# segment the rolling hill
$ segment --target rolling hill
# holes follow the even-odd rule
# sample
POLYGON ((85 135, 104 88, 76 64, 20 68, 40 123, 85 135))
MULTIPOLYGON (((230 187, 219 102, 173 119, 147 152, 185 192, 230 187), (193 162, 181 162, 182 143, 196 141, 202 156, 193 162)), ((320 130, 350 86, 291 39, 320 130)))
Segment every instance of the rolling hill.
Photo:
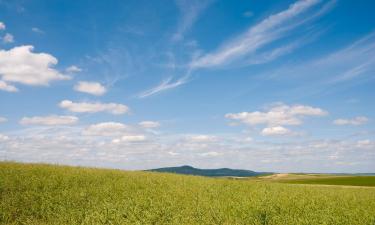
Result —
POLYGON ((375 224, 375 187, 352 187, 312 185, 300 185, 267 181, 259 178, 249 179, 210 179, 206 177, 177 175, 177 174, 76 167, 60 166, 41 164, 28 164, 5 162, 0 162, 0 224, 61 225, 129 224, 204 225, 212 224, 295 225, 326 224, 345 225, 350 224, 371 225, 375 224))
POLYGON ((268 174, 272 174, 273 173, 263 172, 257 172, 249 170, 229 169, 230 168, 208 169, 202 169, 191 167, 193 166, 183 165, 185 166, 175 167, 167 167, 148 170, 148 171, 157 172, 171 173, 189 175, 203 176, 214 177, 250 177, 268 174))

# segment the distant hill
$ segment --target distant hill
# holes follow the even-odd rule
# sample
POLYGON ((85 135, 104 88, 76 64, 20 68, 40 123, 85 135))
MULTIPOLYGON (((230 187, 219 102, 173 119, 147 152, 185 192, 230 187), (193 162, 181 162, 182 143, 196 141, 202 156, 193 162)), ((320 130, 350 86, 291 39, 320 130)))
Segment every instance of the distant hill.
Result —
POLYGON ((216 177, 250 177, 268 174, 273 174, 271 173, 261 172, 257 172, 249 170, 242 170, 225 168, 213 169, 203 169, 195 168, 191 166, 185 165, 186 166, 174 167, 170 167, 160 168, 148 170, 148 171, 157 172, 174 173, 178 174, 193 175, 201 176, 216 177))

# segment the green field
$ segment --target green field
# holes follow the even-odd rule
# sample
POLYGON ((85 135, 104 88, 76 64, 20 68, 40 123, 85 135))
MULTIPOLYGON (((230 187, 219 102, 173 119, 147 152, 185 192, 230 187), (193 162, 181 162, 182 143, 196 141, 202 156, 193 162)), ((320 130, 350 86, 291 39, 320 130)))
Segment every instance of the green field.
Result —
POLYGON ((265 181, 269 181, 285 183, 296 184, 306 184, 327 185, 353 186, 358 186, 375 187, 375 176, 350 175, 346 175, 324 174, 276 174, 272 175, 259 177, 256 178, 265 181))
POLYGON ((284 181, 288 183, 299 184, 313 184, 330 185, 334 185, 355 186, 375 186, 375 176, 344 176, 340 177, 326 177, 310 179, 303 179, 284 181))
POLYGON ((264 224, 295 225, 312 224, 375 225, 375 187, 355 187, 351 188, 336 186, 306 185, 299 185, 246 179, 242 180, 209 178, 146 172, 127 172, 116 170, 95 169, 32 164, 0 163, 0 224, 131 224, 264 224))

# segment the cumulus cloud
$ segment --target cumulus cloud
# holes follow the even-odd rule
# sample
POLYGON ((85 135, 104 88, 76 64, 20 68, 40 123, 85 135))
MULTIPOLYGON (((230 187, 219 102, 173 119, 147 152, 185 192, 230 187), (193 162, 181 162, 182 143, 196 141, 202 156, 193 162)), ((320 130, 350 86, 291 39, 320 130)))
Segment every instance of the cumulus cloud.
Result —
POLYGON ((66 109, 73 112, 82 113, 88 113, 107 112, 116 115, 127 113, 129 109, 126 105, 114 103, 109 103, 93 102, 95 103, 87 102, 73 102, 69 100, 64 100, 59 103, 60 108, 66 109))
POLYGON ((97 82, 92 82, 80 81, 79 83, 74 86, 74 90, 81 92, 90 94, 98 96, 100 96, 106 93, 107 89, 104 86, 97 82))
POLYGON ((269 127, 285 125, 298 125, 302 124, 302 118, 309 116, 323 116, 329 114, 322 109, 309 106, 305 105, 292 105, 280 104, 273 107, 265 112, 261 112, 257 111, 251 112, 229 113, 225 115, 225 117, 233 120, 237 120, 247 125, 252 125, 265 124, 269 126, 269 127))
POLYGON ((47 86, 51 81, 60 80, 67 80, 71 77, 62 74, 58 71, 51 67, 58 63, 57 59, 51 55, 46 53, 36 53, 32 52, 34 47, 30 45, 26 45, 22 46, 15 47, 9 50, 0 50, 0 76, 3 81, 10 82, 21 83, 27 85, 42 85, 47 86))
POLYGON ((111 142, 115 144, 121 143, 134 142, 141 142, 146 140, 146 136, 144 135, 125 135, 120 138, 111 140, 113 141, 111 142))
POLYGON ((139 123, 140 126, 144 128, 156 128, 160 126, 160 123, 156 121, 143 121, 139 123))
POLYGON ((217 140, 217 137, 212 135, 189 135, 186 137, 186 141, 198 143, 211 142, 213 142, 217 140))
POLYGON ((368 139, 363 139, 365 140, 358 140, 357 143, 357 147, 363 149, 374 149, 375 147, 375 141, 372 141, 368 139))
POLYGON ((288 129, 284 127, 280 126, 275 126, 277 127, 267 127, 262 130, 261 134, 264 136, 283 136, 292 134, 292 132, 288 129))
POLYGON ((362 125, 367 123, 368 122, 368 118, 363 116, 359 116, 351 119, 337 119, 332 122, 336 125, 362 125))
POLYGON ((6 25, 2 22, 0 22, 0 30, 5 30, 6 29, 6 25))
POLYGON ((8 33, 6 33, 2 39, 3 39, 3 43, 8 44, 9 43, 13 43, 14 41, 14 36, 12 34, 8 33))
POLYGON ((1 80, 0 81, 0 90, 6 91, 9 92, 16 92, 19 90, 14 86, 9 84, 1 80))
POLYGON ((77 123, 79 119, 77 117, 73 116, 67 116, 49 115, 51 116, 46 116, 42 117, 38 116, 34 117, 24 117, 20 120, 20 124, 25 125, 40 125, 49 126, 68 125, 72 125, 77 123))
POLYGON ((6 135, 0 133, 0 141, 5 141, 9 140, 9 137, 6 135))
POLYGON ((131 131, 112 136, 101 138, 97 136, 82 135, 82 131, 86 129, 85 127, 66 126, 48 127, 43 126, 27 129, 13 134, 0 143, 0 159, 4 159, 20 161, 58 163, 62 164, 88 166, 119 168, 124 169, 142 169, 162 167, 168 165, 182 165, 191 163, 202 168, 225 167, 232 167, 250 169, 261 171, 310 172, 362 172, 373 171, 375 167, 374 163, 375 157, 373 153, 375 143, 372 136, 366 135, 353 138, 337 139, 296 139, 292 141, 274 142, 261 141, 241 142, 234 138, 241 139, 241 135, 228 133, 223 135, 215 134, 217 140, 210 142, 190 142, 186 140, 186 134, 160 135, 150 138, 145 134, 131 131), (360 163, 354 168, 336 166, 335 162, 341 162, 360 163))
POLYGON ((66 68, 66 72, 69 73, 75 73, 83 71, 82 70, 82 69, 75 65, 71 65, 73 66, 68 66, 70 67, 66 68))
POLYGON ((288 129, 284 127, 280 126, 276 126, 274 127, 267 127, 262 130, 261 134, 265 136, 271 136, 282 135, 286 135, 291 134, 291 131, 288 129))
POLYGON ((83 130, 82 134, 84 135, 91 136, 120 136, 125 134, 126 131, 127 133, 128 127, 128 126, 122 123, 114 122, 102 122, 104 123, 99 123, 91 125, 83 130))

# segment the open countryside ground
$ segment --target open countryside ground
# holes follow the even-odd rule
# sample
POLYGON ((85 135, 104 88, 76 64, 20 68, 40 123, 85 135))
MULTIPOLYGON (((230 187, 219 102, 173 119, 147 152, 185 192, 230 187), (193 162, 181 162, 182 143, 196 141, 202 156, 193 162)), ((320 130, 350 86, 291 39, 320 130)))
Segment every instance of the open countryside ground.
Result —
POLYGON ((363 225, 375 223, 375 187, 344 188, 336 186, 299 185, 262 181, 222 179, 144 172, 131 172, 112 170, 31 164, 5 163, 0 163, 0 224, 165 224, 277 224, 281 225, 294 224, 353 224, 363 225))

